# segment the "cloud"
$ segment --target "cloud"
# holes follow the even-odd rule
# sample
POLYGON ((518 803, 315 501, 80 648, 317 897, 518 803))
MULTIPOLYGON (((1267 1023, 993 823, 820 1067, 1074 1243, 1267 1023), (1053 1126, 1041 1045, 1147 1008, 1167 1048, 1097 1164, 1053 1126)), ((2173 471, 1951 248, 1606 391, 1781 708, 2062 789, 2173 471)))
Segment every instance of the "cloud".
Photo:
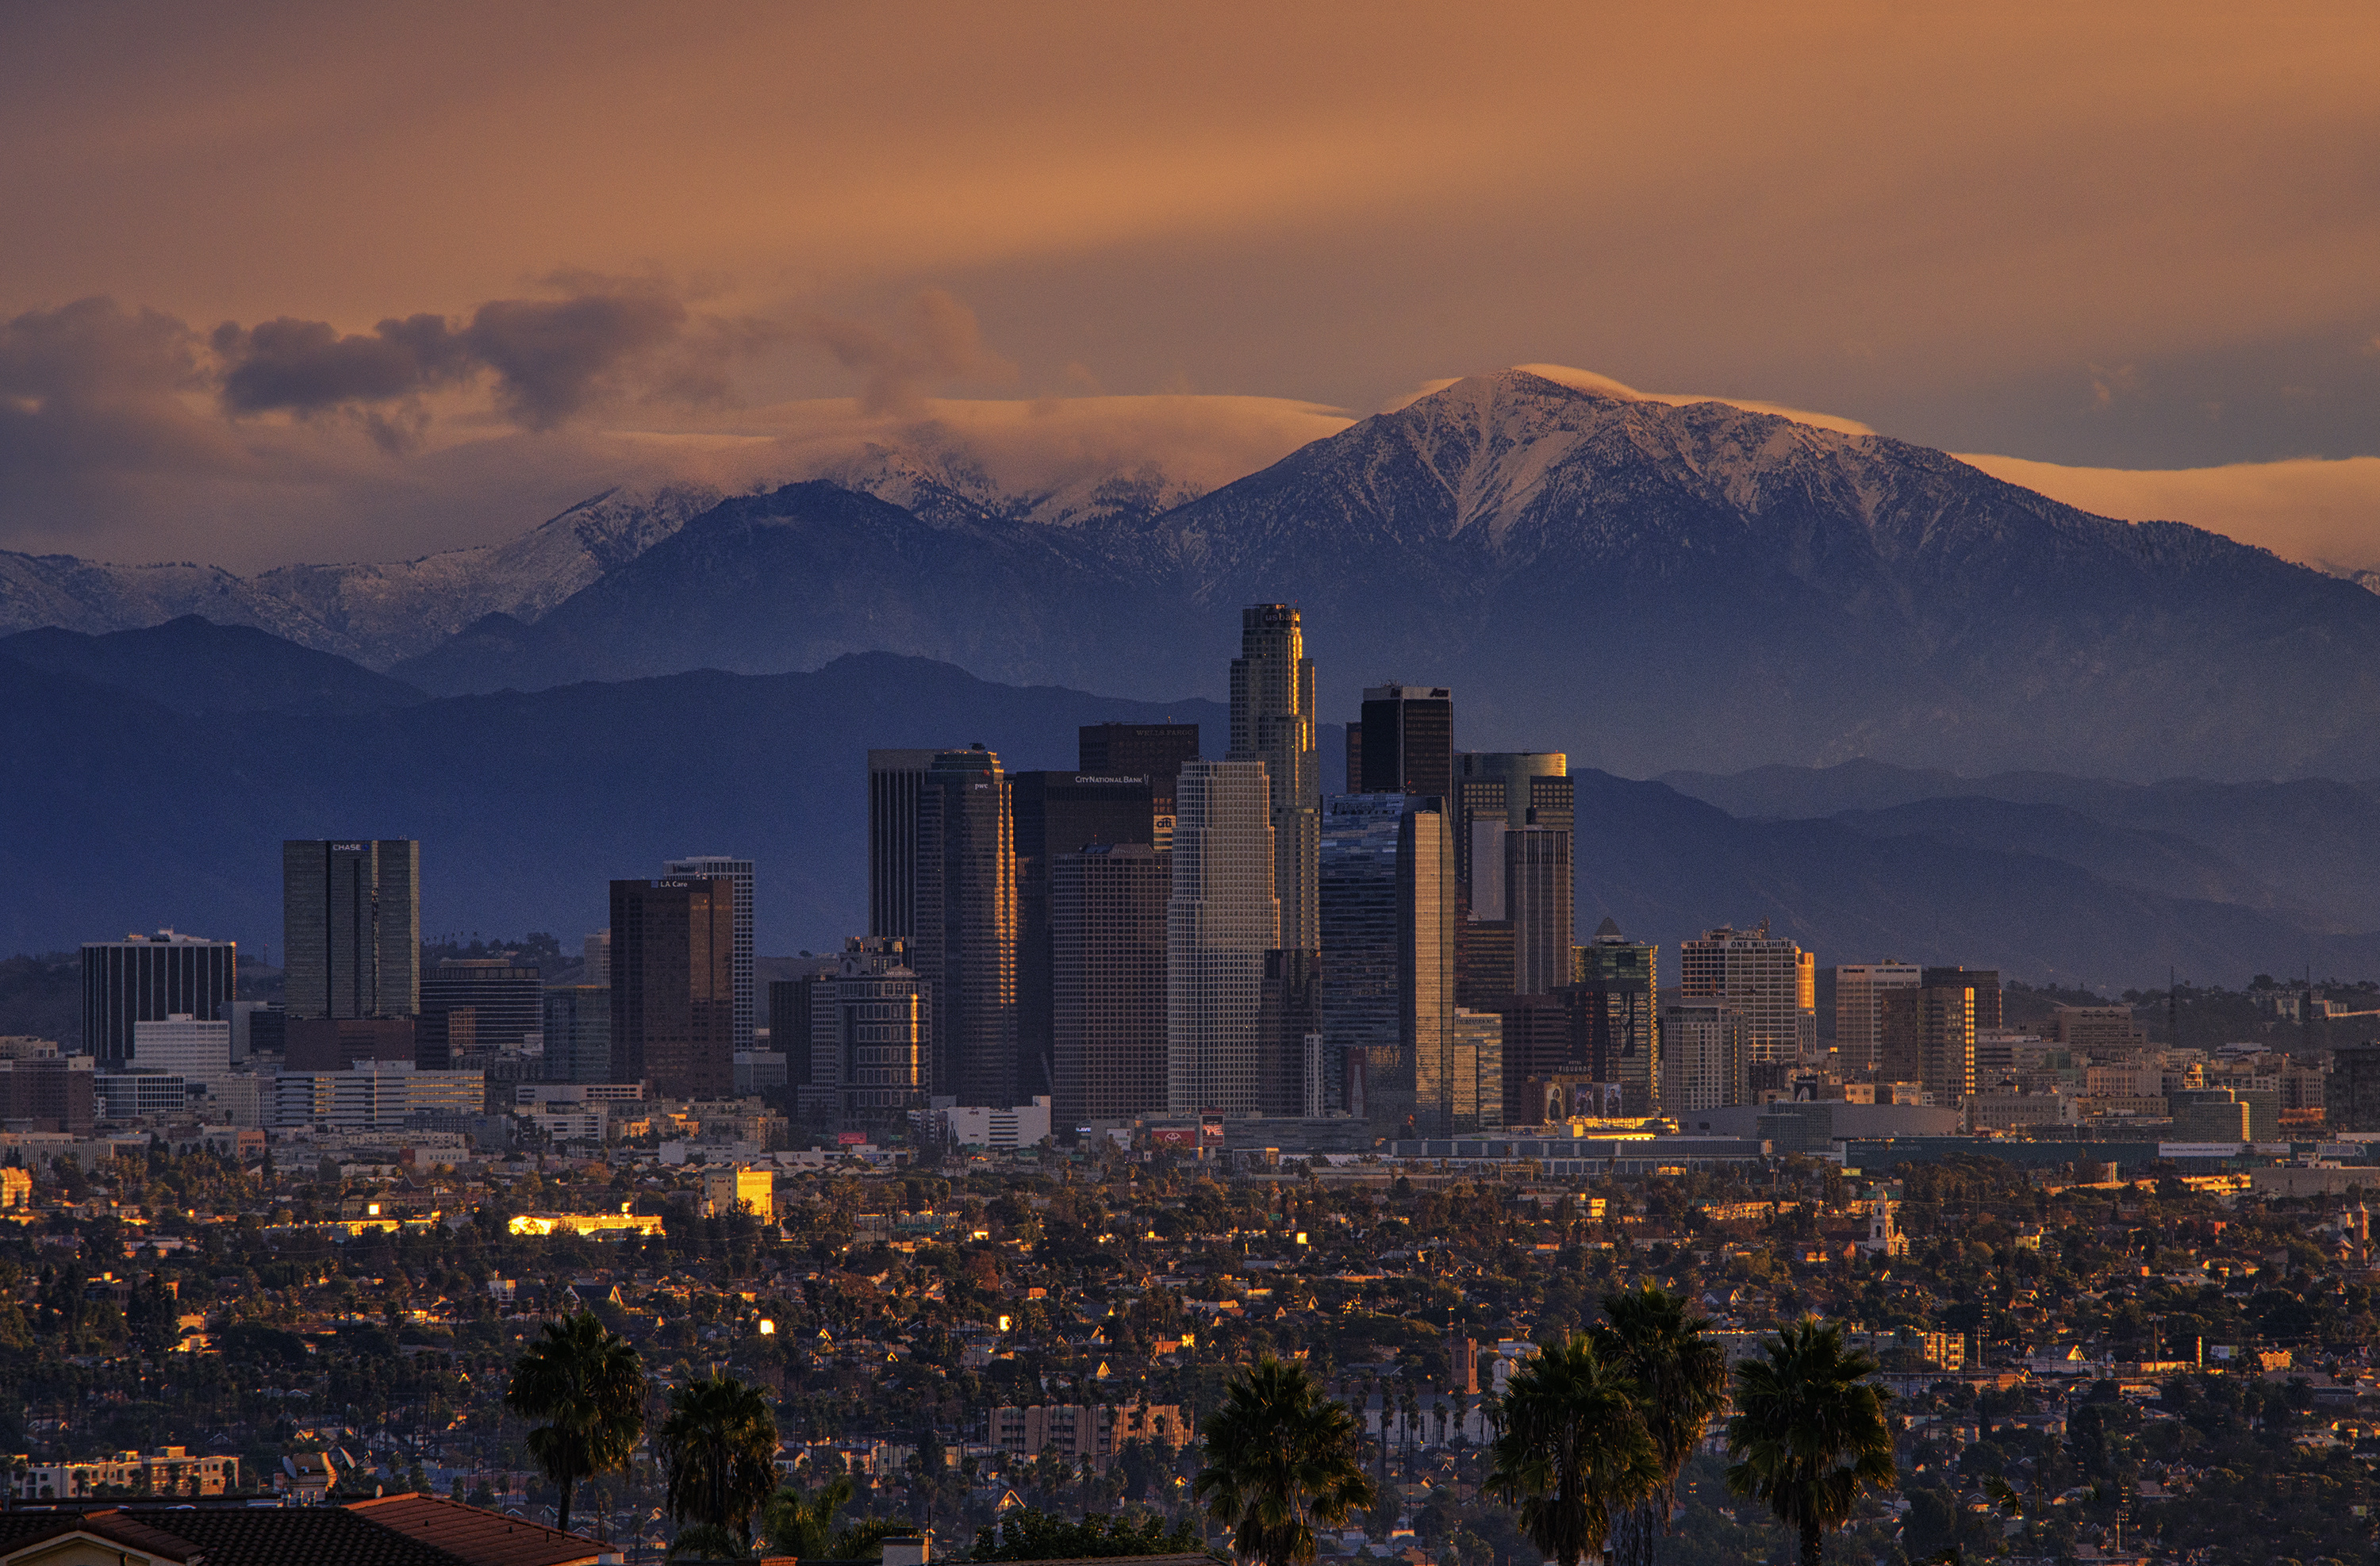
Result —
MULTIPOLYGON (((725 361, 784 334, 766 322, 698 319, 664 284, 579 278, 557 279, 571 285, 560 299, 508 298, 484 302, 463 322, 429 313, 382 321, 369 334, 342 334, 328 322, 278 318, 248 329, 227 322, 213 333, 211 345, 223 363, 222 406, 235 417, 284 411, 299 417, 416 405, 423 395, 488 374, 499 413, 523 429, 550 430, 602 402, 642 396, 714 403, 726 398, 725 361)), ((410 407, 413 420, 426 420, 426 411, 410 407)))
POLYGON ((2180 521, 2270 550, 2284 558, 2345 576, 2380 568, 2380 457, 2303 459, 2183 469, 2139 470, 2069 467, 2001 455, 1960 454, 1960 459, 1993 475, 2091 513, 2121 519, 2180 521))
POLYGON ((914 297, 910 310, 912 330, 905 338, 858 322, 815 314, 806 323, 808 334, 846 367, 864 373, 861 407, 869 413, 915 412, 929 392, 951 382, 1014 382, 1017 375, 1016 365, 988 349, 974 312, 945 290, 927 287, 914 297))
POLYGON ((96 498, 88 486, 128 475, 213 472, 240 466, 240 453, 214 422, 192 413, 183 397, 207 382, 201 346, 186 323, 154 310, 128 310, 109 297, 88 297, 55 310, 26 311, 0 324, 0 478, 7 487, 6 507, 71 512, 96 498))

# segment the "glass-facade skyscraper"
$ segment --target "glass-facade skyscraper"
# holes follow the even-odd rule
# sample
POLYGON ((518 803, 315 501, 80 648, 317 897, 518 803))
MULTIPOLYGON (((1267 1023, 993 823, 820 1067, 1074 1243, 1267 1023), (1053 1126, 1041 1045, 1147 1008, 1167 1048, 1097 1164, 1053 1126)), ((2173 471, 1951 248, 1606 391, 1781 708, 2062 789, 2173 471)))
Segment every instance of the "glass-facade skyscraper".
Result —
POLYGON ((410 1017, 419 1014, 420 998, 419 845, 416 840, 290 840, 284 843, 284 950, 286 1014, 291 1019, 410 1017))
POLYGON ((1350 793, 1397 793, 1451 800, 1453 794, 1454 768, 1451 691, 1446 687, 1392 685, 1366 688, 1363 693, 1360 745, 1361 789, 1350 779, 1350 793))
MULTIPOLYGON (((1009 776, 1016 882, 1018 1052, 1022 1099, 1054 1091, 1053 878, 1056 859, 1098 845, 1154 845, 1156 812, 1151 783, 1145 775, 1122 776, 1055 771, 1026 771, 1009 776)), ((1167 778, 1167 816, 1172 814, 1172 778, 1167 778)), ((1161 926, 1163 898, 1157 904, 1161 926)))
POLYGON ((1326 1077, 1340 1084, 1325 1107, 1366 1118, 1391 1135, 1411 1123, 1419 1135, 1441 1135, 1476 1109, 1475 1085, 1459 1081, 1454 1050, 1456 904, 1451 831, 1440 801, 1397 794, 1332 796, 1324 819, 1320 861, 1321 1011, 1326 1077))
POLYGON ((918 783, 915 835, 915 933, 907 939, 910 966, 930 985, 934 1061, 931 1075, 934 1093, 954 1095, 962 1105, 1009 1108, 1021 1101, 1018 1065, 1016 872, 1010 784, 996 753, 978 747, 935 753, 918 783))
POLYGON ((652 1096, 673 1099, 721 1099, 732 1095, 734 1084, 733 1009, 734 892, 732 883, 722 879, 676 877, 611 882, 612 1082, 645 1082, 652 1096))

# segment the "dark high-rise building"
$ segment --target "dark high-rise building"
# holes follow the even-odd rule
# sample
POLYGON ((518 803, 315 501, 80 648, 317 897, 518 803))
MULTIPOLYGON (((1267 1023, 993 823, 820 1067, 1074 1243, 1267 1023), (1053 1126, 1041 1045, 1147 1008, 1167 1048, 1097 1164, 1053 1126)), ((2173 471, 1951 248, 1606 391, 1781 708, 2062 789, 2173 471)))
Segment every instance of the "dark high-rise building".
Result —
POLYGON ((1366 793, 1363 781, 1363 723, 1359 721, 1345 724, 1345 762, 1346 773, 1343 793, 1350 795, 1366 793))
POLYGON ((1512 929, 1512 992, 1524 995, 1548 995, 1572 980, 1573 938, 1572 832, 1566 828, 1531 825, 1506 832, 1503 842, 1505 912, 1512 929))
POLYGON ((811 1084, 812 1006, 818 982, 837 973, 838 960, 833 958, 804 959, 810 970, 791 978, 771 981, 768 989, 768 1013, 771 1048, 785 1056, 786 1085, 795 1089, 811 1084))
MULTIPOLYGON (((1151 783, 1145 777, 1037 771, 1012 774, 1009 779, 1015 868, 1017 922, 1017 1022, 1021 1098, 1054 1092, 1052 1070, 1053 1036, 1051 876, 1054 858, 1095 845, 1154 844, 1154 810, 1151 783)), ((1167 779, 1169 807, 1172 782, 1167 779)))
POLYGON ((1880 1074, 1886 1082, 1920 1082, 1940 1107, 1957 1107, 1974 1092, 1975 988, 1964 983, 1886 989, 1879 994, 1880 1074))
POLYGON ((212 941, 166 929, 148 937, 133 933, 121 941, 86 942, 81 949, 83 1014, 82 1050, 97 1058, 101 1069, 117 1071, 135 1063, 134 1024, 186 1014, 201 1021, 228 1020, 228 1004, 237 998, 237 943, 212 941))
POLYGON ((608 985, 555 986, 543 991, 541 999, 544 1038, 544 1080, 581 1084, 608 1082, 611 1078, 611 996, 608 985))
POLYGON ((918 866, 917 833, 919 802, 927 771, 937 752, 922 749, 870 749, 868 754, 868 860, 869 934, 909 940, 916 934, 918 866))
POLYGON ((1259 1108, 1265 1115, 1295 1117, 1322 1108, 1306 1082, 1307 1070, 1321 1071, 1320 1050, 1309 1061, 1306 1038, 1320 1032, 1319 953, 1275 949, 1267 953, 1260 1004, 1259 1108))
POLYGON ((1656 978, 1657 946, 1627 940, 1614 920, 1605 918, 1587 945, 1573 950, 1573 986, 1564 996, 1572 1010, 1577 1065, 1596 1081, 1621 1086, 1622 1113, 1641 1116, 1660 1112, 1661 1053, 1656 978))
POLYGON ((756 1025, 754 922, 754 868, 752 860, 724 856, 696 856, 668 861, 663 868, 665 875, 727 879, 735 887, 735 1050, 747 1051, 753 1048, 756 1025))
POLYGON ((418 1058, 414 1017, 288 1017, 285 1024, 285 1061, 287 1071, 304 1073, 346 1071, 359 1061, 415 1063, 418 1058))
POLYGON ((1973 996, 1973 1026, 1978 1028, 1998 1028, 2003 1026, 2003 994, 1998 970, 1971 970, 1959 966, 1926 966, 1922 969, 1921 987, 1947 989, 1962 988, 1970 990, 1973 996))
POLYGON ((1175 782, 1184 764, 1199 759, 1199 725, 1170 723, 1153 724, 1102 723, 1081 726, 1078 733, 1078 770, 1081 774, 1103 777, 1144 778, 1148 783, 1156 814, 1169 817, 1174 814, 1175 782))
POLYGON ((408 840, 352 841, 295 840, 284 844, 284 959, 285 966, 285 1008, 290 1019, 410 1017, 420 1009, 419 842, 408 840))
POLYGON ((1059 854, 1050 861, 1049 895, 1054 1064, 1053 1117, 1061 1128, 1164 1111, 1167 1106, 1167 911, 1172 875, 1170 855, 1134 843, 1059 854))
POLYGON ((544 1024, 541 975, 537 967, 496 959, 443 959, 434 971, 422 979, 420 1011, 415 1033, 417 1068, 424 1071, 459 1069, 455 1063, 466 1055, 518 1054, 526 1034, 542 1031, 544 1024), (468 1043, 449 1023, 457 1011, 470 1014, 468 1043))
POLYGON ((1400 1051, 1397 856, 1398 826, 1407 802, 1399 795, 1330 795, 1322 819, 1318 861, 1320 941, 1326 956, 1320 977, 1323 1102, 1325 1111, 1369 1115, 1366 1071, 1375 1061, 1386 1071, 1400 1051))
POLYGON ((1451 810, 1455 794, 1451 691, 1447 688, 1390 685, 1365 689, 1361 718, 1362 771, 1366 792, 1404 794, 1447 801, 1451 810))
POLYGON ((916 832, 916 932, 908 943, 910 965, 933 987, 934 1091, 955 1096, 962 1104, 1008 1108, 1021 1100, 1017 1054, 1016 885, 1010 790, 997 755, 980 747, 935 753, 917 788, 916 832))
POLYGON ((668 1099, 725 1098, 734 1087, 733 1004, 734 886, 726 879, 674 878, 617 880, 611 882, 612 1082, 645 1082, 650 1095, 668 1099))
POLYGON ((1514 971, 1514 928, 1512 920, 1470 918, 1459 928, 1456 966, 1457 1005, 1477 1011, 1500 1010, 1515 992, 1514 971))

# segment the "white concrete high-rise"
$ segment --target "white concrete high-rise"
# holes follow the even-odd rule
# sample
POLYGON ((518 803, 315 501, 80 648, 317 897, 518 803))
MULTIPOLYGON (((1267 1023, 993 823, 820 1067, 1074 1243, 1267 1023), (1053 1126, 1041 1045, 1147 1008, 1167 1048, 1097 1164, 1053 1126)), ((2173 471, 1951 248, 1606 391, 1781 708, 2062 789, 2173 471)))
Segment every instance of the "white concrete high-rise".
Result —
MULTIPOLYGON (((1747 1102, 1745 1019, 1731 1004, 1713 1000, 1676 1000, 1661 1007, 1660 1103, 1664 1113, 1682 1117, 1694 1112, 1747 1102)), ((1689 1120, 1682 1127, 1690 1133, 1695 1128, 1689 1120)))
POLYGON ((1274 603, 1249 606, 1243 611, 1242 655, 1231 666, 1230 759, 1262 762, 1267 768, 1275 861, 1274 882, 1280 911, 1278 947, 1287 950, 1319 950, 1318 881, 1321 789, 1316 749, 1316 680, 1314 665, 1304 654, 1300 612, 1294 605, 1274 603))
POLYGON ((185 1014, 174 1014, 161 1020, 138 1020, 132 1025, 135 1039, 132 1059, 139 1068, 193 1080, 210 1080, 230 1074, 232 1024, 227 1020, 200 1020, 185 1014))
MULTIPOLYGON (((1815 957, 1789 939, 1772 936, 1765 920, 1756 930, 1742 931, 1723 926, 1681 944, 1681 1000, 1727 1002, 1742 1018, 1747 1069, 1790 1065, 1815 1059, 1816 1047, 1815 957)), ((1755 1081, 1754 1086, 1779 1086, 1755 1081)))
POLYGON ((1260 1103, 1263 995, 1266 953, 1281 946, 1281 916, 1275 892, 1274 794, 1261 759, 1186 762, 1177 780, 1172 890, 1167 909, 1167 1107, 1170 1112, 1255 1113, 1260 1103))
POLYGON ((756 1022, 754 941, 754 862, 724 856, 698 856, 667 861, 666 875, 727 880, 733 887, 733 967, 734 1049, 743 1051, 753 1049, 756 1022))

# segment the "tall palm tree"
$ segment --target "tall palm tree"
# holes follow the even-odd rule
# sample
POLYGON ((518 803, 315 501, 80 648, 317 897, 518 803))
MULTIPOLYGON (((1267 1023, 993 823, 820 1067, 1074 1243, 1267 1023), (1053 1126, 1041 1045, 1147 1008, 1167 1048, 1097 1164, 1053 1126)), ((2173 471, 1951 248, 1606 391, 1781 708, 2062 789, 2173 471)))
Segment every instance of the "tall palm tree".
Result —
POLYGON ((1491 1445, 1488 1490, 1516 1509, 1521 1528, 1544 1555, 1564 1566, 1602 1551, 1616 1516, 1650 1495, 1661 1477, 1656 1450, 1637 1404, 1637 1388, 1586 1334, 1575 1334, 1548 1346, 1512 1373, 1501 1403, 1500 1434, 1491 1445))
POLYGON ((1600 1352, 1637 1385, 1639 1413, 1652 1441, 1661 1476, 1651 1494, 1615 1521, 1614 1539, 1617 1566, 1652 1566, 1658 1539, 1668 1532, 1682 1470, 1726 1399, 1727 1375, 1724 1351, 1708 1335, 1708 1321, 1690 1314, 1684 1296, 1647 1284, 1605 1295, 1606 1322, 1595 1329, 1600 1352))
POLYGON ((508 1408, 529 1418, 548 1421, 527 1436, 528 1453, 560 1491, 556 1527, 568 1531, 573 1493, 577 1483, 625 1465, 643 1431, 646 1378, 634 1345, 605 1328, 591 1312, 585 1311, 545 1325, 540 1335, 514 1366, 504 1398, 508 1408))
POLYGON ((814 1560, 828 1557, 837 1514, 854 1498, 854 1485, 847 1475, 838 1475, 811 1493, 788 1485, 776 1492, 766 1504, 762 1532, 768 1542, 778 1553, 814 1560))
POLYGON ((1840 1329, 1805 1316, 1766 1346, 1766 1357, 1737 1366, 1736 1412, 1728 1424, 1727 1441, 1734 1462, 1725 1475, 1731 1491, 1767 1503, 1779 1520, 1800 1534, 1802 1566, 1822 1566, 1824 1535, 1847 1522, 1861 1487, 1889 1486, 1896 1477, 1883 1390, 1865 1379, 1879 1367, 1872 1355, 1846 1351, 1840 1329))
POLYGON ((683 1529, 672 1548, 672 1555, 741 1556, 748 1551, 750 1517, 775 1489, 778 1434, 766 1401, 760 1390, 716 1370, 673 1390, 658 1439, 668 1511, 683 1529))
POLYGON ((1201 1429, 1210 1461, 1194 1479, 1193 1491, 1218 1521, 1233 1529, 1232 1546, 1239 1556, 1269 1566, 1309 1566, 1316 1555, 1315 1524, 1335 1525, 1373 1502, 1375 1492, 1360 1461, 1361 1425, 1342 1404, 1326 1397, 1304 1366, 1266 1356, 1227 1386, 1223 1404, 1201 1429))

